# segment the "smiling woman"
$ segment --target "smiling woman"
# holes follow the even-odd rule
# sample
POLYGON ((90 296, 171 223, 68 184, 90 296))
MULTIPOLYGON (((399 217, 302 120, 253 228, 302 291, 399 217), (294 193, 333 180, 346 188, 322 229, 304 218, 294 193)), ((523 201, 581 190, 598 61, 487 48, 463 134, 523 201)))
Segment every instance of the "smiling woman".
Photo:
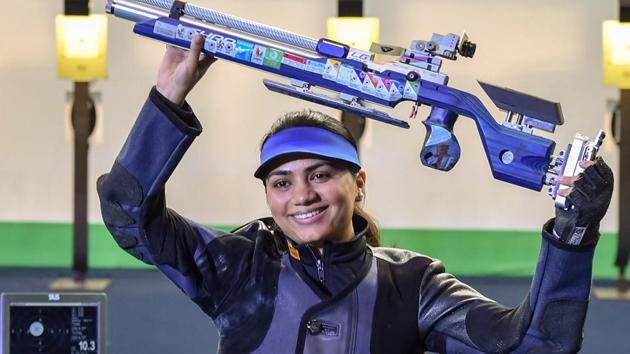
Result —
POLYGON ((572 353, 579 349, 590 289, 593 252, 599 237, 599 223, 609 205, 613 181, 612 172, 602 160, 586 165, 582 176, 564 180, 573 209, 556 210, 556 217, 543 225, 541 252, 530 292, 519 306, 509 309, 485 297, 447 273, 440 261, 411 251, 378 247, 378 230, 360 208, 366 184, 366 173, 362 170, 355 142, 339 122, 318 112, 294 112, 278 120, 264 139, 261 148, 261 163, 254 175, 263 181, 271 217, 251 221, 228 234, 190 221, 165 206, 165 183, 193 141, 201 132, 201 126, 185 98, 214 60, 200 53, 204 40, 199 36, 193 39, 189 53, 169 46, 166 51, 157 81, 110 173, 99 177, 98 188, 104 222, 119 245, 133 256, 158 268, 211 317, 220 333, 219 353, 419 353, 426 351, 456 353, 501 353, 505 352, 572 353))
POLYGON ((261 164, 255 173, 256 177, 262 180, 266 190, 267 202, 278 230, 283 230, 286 236, 299 243, 315 243, 321 250, 324 240, 345 241, 350 240, 355 234, 352 222, 352 215, 357 214, 368 222, 366 237, 368 244, 375 247, 380 246, 378 229, 372 218, 360 207, 365 197, 366 172, 361 169, 355 141, 350 132, 337 120, 320 112, 312 111, 289 112, 276 121, 264 137, 261 146, 261 164))
POLYGON ((285 235, 298 243, 308 243, 319 248, 323 247, 324 241, 349 241, 354 237, 355 233, 351 222, 354 206, 359 195, 359 191, 363 183, 363 178, 354 178, 346 168, 334 165, 326 160, 307 158, 299 158, 296 160, 284 163, 271 171, 267 178, 266 189, 267 201, 273 218, 285 235))

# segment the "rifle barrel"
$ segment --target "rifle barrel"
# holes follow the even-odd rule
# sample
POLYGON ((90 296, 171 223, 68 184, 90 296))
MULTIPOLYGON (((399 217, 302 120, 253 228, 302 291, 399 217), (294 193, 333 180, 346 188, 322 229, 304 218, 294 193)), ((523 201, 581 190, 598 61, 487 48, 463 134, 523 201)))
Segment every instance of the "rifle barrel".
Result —
MULTIPOLYGON (((223 26, 247 33, 266 38, 300 48, 312 51, 316 51, 318 40, 300 35, 274 27, 241 18, 213 10, 186 3, 184 10, 185 14, 194 18, 223 26)), ((172 6, 174 1, 168 0, 135 0, 135 1, 156 7, 170 12, 172 6)))

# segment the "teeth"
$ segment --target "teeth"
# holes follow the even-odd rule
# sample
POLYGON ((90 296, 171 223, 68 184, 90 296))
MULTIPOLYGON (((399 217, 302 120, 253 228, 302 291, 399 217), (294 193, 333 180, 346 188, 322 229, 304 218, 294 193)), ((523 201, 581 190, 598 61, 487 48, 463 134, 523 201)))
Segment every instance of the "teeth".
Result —
POLYGON ((295 214, 294 217, 298 219, 306 219, 317 215, 321 213, 323 211, 319 209, 317 210, 316 210, 306 213, 295 214))

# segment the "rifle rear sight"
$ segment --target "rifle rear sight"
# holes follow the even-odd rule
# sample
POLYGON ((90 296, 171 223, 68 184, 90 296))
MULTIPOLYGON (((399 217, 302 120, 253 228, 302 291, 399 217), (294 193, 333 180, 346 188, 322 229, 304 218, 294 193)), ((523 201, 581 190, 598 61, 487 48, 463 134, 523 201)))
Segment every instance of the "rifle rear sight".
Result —
POLYGON ((457 60, 457 53, 464 57, 471 58, 474 56, 476 49, 476 44, 470 41, 465 33, 460 37, 452 33, 445 35, 434 33, 430 41, 420 40, 416 40, 411 42, 410 50, 417 53, 432 56, 437 56, 452 60, 457 60))

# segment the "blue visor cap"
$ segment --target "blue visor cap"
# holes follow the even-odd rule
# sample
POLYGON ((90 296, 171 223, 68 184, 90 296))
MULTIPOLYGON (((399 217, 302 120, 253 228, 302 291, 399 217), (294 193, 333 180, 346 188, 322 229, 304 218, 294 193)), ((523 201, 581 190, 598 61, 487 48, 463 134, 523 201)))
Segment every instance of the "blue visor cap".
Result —
POLYGON ((344 161, 359 168, 361 167, 357 151, 353 145, 343 137, 335 133, 323 128, 313 127, 294 127, 281 130, 270 137, 265 142, 261 150, 260 165, 255 172, 254 176, 260 179, 264 179, 269 171, 268 170, 271 164, 279 158, 292 154, 305 154, 344 161))

